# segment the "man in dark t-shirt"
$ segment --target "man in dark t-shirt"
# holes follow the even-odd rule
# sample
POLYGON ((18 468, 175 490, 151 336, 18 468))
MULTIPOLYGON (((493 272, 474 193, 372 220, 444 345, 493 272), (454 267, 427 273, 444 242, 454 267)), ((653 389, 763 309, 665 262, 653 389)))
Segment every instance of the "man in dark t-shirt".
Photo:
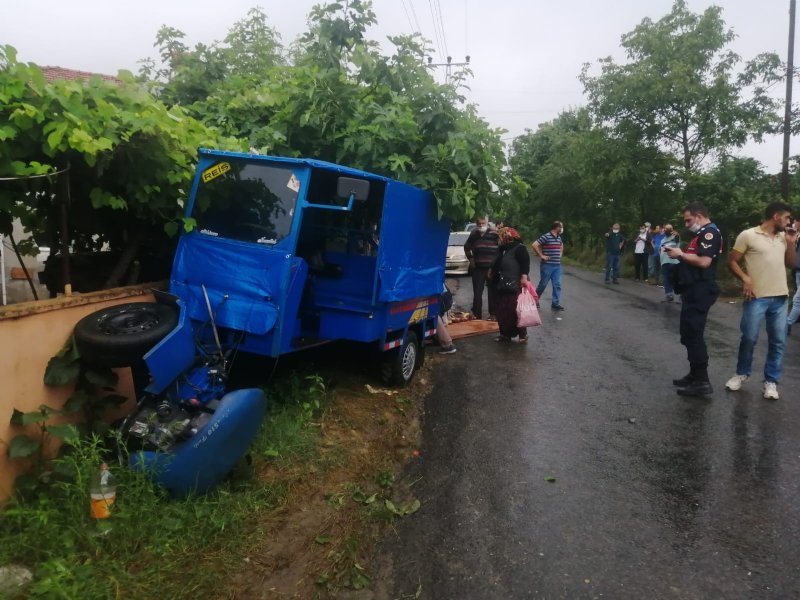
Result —
POLYGON ((719 229, 710 221, 707 210, 704 205, 698 202, 692 202, 683 210, 684 224, 695 234, 685 250, 675 247, 671 247, 664 250, 670 257, 680 262, 676 265, 678 290, 682 298, 680 321, 680 340, 687 350, 690 372, 682 378, 673 380, 673 384, 677 386, 677 394, 687 396, 709 396, 713 391, 708 375, 708 356, 704 335, 709 310, 719 296, 719 289, 715 280, 718 259, 722 249, 722 239, 719 229))

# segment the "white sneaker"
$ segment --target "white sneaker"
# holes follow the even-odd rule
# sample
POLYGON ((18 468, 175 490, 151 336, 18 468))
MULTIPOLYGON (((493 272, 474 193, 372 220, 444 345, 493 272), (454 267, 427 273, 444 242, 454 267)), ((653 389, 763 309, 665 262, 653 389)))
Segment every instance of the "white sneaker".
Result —
POLYGON ((768 399, 779 400, 779 394, 777 388, 777 384, 774 382, 765 382, 763 388, 763 398, 768 399))
POLYGON ((741 389, 743 383, 749 380, 749 375, 735 375, 727 381, 725 385, 726 389, 733 391, 736 391, 741 389))

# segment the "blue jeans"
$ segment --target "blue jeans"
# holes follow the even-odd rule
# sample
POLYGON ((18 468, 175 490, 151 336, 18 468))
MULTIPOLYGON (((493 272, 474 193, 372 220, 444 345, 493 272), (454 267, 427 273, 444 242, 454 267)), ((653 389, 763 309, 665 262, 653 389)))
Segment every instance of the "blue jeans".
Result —
POLYGON ((613 278, 614 281, 618 280, 620 273, 620 255, 607 253, 605 271, 605 281, 608 282, 613 278))
POLYGON ((552 298, 551 302, 552 306, 556 306, 560 304, 561 283, 561 264, 552 265, 547 262, 541 262, 540 267, 540 281, 536 289, 537 294, 540 298, 549 283, 552 280, 552 298))
POLYGON ((674 290, 672 285, 671 276, 672 271, 677 265, 670 263, 665 263, 661 265, 661 272, 665 294, 667 297, 674 296, 674 290))
POLYGON ((793 298, 793 301, 791 309, 787 318, 787 327, 789 327, 797 321, 800 316, 800 272, 797 272, 795 275, 797 290, 793 298))
POLYGON ((766 362, 764 368, 764 381, 778 383, 782 370, 782 362, 786 338, 787 297, 783 296, 752 299, 744 302, 740 327, 742 334, 739 346, 736 374, 749 376, 752 370, 753 351, 757 341, 762 322, 766 319, 766 326, 768 341, 768 348, 766 362))

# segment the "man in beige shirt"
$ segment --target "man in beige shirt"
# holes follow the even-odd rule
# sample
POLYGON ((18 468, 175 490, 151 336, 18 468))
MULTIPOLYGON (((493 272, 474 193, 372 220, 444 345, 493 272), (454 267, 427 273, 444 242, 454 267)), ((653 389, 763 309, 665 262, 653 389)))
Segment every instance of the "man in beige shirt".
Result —
POLYGON ((744 299, 740 327, 742 334, 739 346, 736 373, 725 385, 728 390, 739 390, 751 375, 753 354, 762 322, 766 319, 768 349, 764 372, 763 398, 777 400, 779 396, 777 386, 782 370, 782 362, 786 338, 787 299, 789 293, 785 268, 795 268, 795 244, 797 232, 787 226, 791 223, 791 208, 783 202, 773 202, 765 209, 763 223, 740 233, 728 258, 728 268, 742 283, 744 299), (743 260, 745 268, 740 267, 743 260))

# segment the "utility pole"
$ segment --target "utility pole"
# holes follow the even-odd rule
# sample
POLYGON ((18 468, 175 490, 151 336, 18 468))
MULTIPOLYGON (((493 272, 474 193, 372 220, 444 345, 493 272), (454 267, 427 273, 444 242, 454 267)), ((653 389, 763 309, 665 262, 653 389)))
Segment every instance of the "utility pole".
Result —
POLYGON ((451 70, 453 66, 469 66, 471 57, 468 54, 465 58, 465 62, 453 63, 451 56, 447 56, 447 63, 432 63, 433 60, 431 56, 428 56, 428 61, 426 66, 431 68, 436 67, 445 67, 446 79, 446 83, 449 83, 451 75, 451 70))
POLYGON ((790 0, 790 17, 786 85, 783 155, 781 190, 783 200, 787 203, 789 196, 789 162, 792 108, 792 88, 794 73, 793 61, 796 5, 796 0, 790 0))

